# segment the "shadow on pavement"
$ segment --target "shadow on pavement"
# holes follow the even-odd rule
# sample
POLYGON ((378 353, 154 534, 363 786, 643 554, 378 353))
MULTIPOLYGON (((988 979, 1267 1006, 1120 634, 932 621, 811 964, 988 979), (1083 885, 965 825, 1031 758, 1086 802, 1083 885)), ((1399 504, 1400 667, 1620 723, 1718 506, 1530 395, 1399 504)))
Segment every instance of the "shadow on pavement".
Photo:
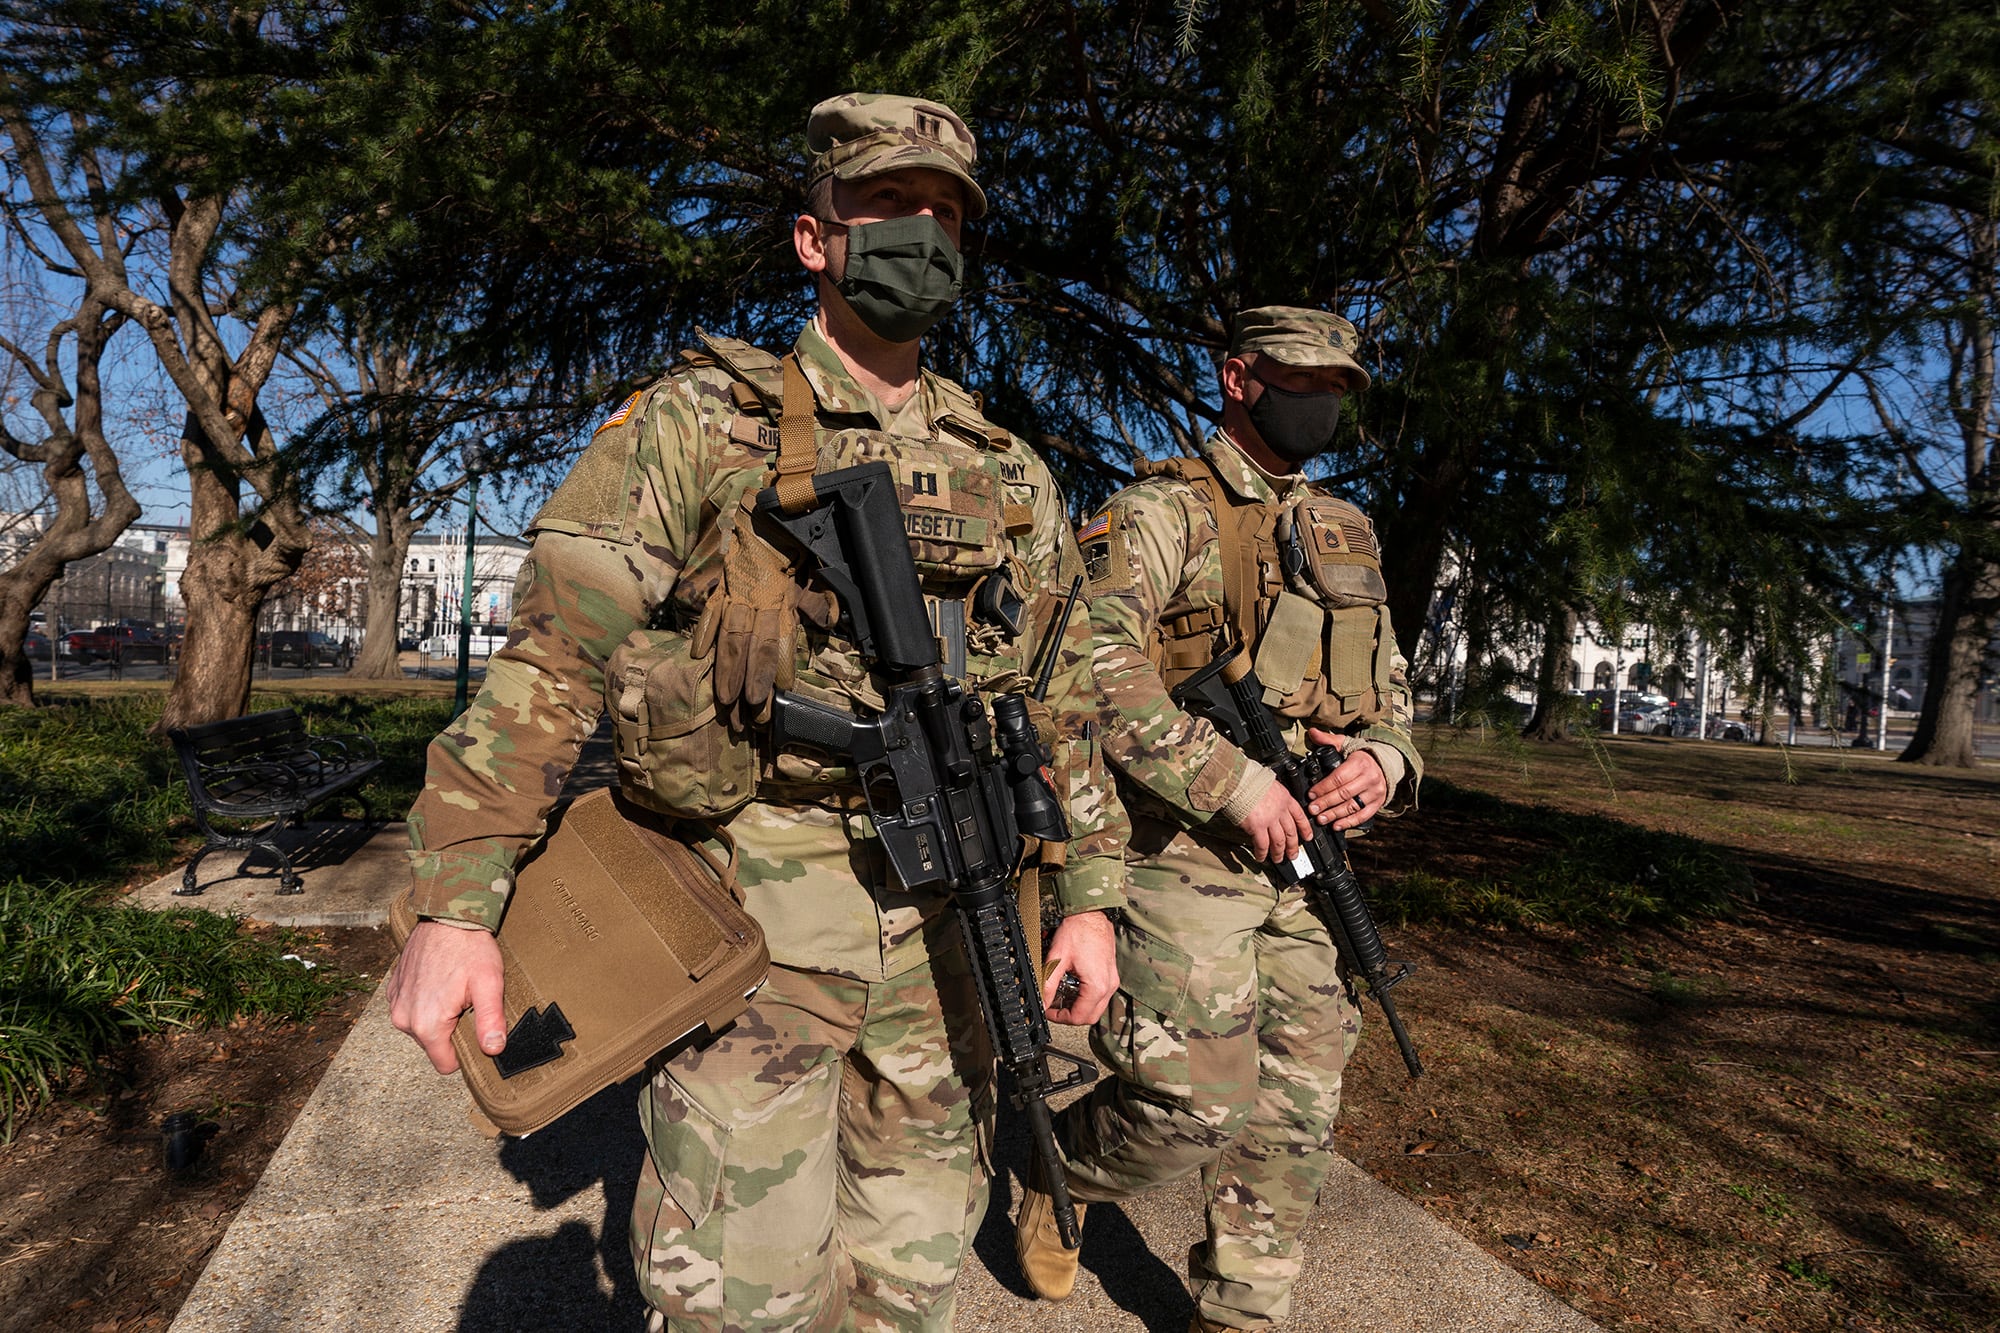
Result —
MULTIPOLYGON (((1185 1333, 1194 1308, 1180 1272, 1151 1251, 1141 1233, 1115 1203, 1089 1206, 1079 1264, 1096 1276, 1107 1298, 1136 1318, 1147 1333, 1185 1333)), ((1029 1139, 1024 1120, 1007 1106, 1004 1096, 996 1133, 994 1171, 988 1208, 972 1248, 997 1285, 1021 1299, 1034 1299, 1014 1253, 1013 1211, 1018 1199, 1017 1181, 1025 1177, 1029 1139)))
MULTIPOLYGON (((371 819, 311 820, 306 827, 288 826, 271 831, 270 839, 290 853, 293 870, 302 873, 347 862, 389 822, 377 816, 371 819)), ((205 890, 231 879, 268 881, 275 885, 281 876, 278 862, 268 851, 258 846, 238 852, 230 849, 213 850, 202 862, 201 882, 205 890), (232 870, 218 876, 212 871, 231 864, 231 856, 237 857, 232 870)))
POLYGON ((627 1245, 630 1213, 645 1141, 633 1109, 643 1075, 609 1087, 541 1132, 505 1141, 499 1153, 502 1165, 529 1188, 537 1208, 550 1209, 602 1182, 606 1213, 595 1237, 581 1221, 569 1220, 551 1234, 518 1239, 497 1249, 485 1260, 460 1310, 460 1333, 494 1333, 498 1330, 642 1329, 648 1310, 638 1290, 627 1245), (600 1271, 612 1289, 603 1292, 600 1271))

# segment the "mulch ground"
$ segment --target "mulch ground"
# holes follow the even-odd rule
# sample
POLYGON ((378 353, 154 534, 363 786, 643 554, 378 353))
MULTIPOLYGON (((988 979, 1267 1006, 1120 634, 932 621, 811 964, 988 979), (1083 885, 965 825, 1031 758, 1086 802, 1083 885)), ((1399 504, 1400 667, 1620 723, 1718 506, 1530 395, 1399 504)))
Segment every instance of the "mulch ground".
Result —
MULTIPOLYGON (((1660 741, 1658 751, 1613 749, 1617 790, 1591 778, 1602 757, 1491 761, 1463 752, 1433 762, 1463 786, 1703 836, 1728 821, 1758 893, 1733 919, 1680 929, 1600 931, 1389 928, 1390 951, 1424 966, 1396 995, 1430 1072, 1412 1084, 1374 1008, 1348 1080, 1338 1146, 1366 1169, 1590 1317, 1613 1329, 1968 1330, 2000 1328, 2000 1033, 2000 780, 1807 757, 1802 781, 1774 776, 1770 753, 1660 741)), ((302 1027, 249 1026, 143 1042, 128 1053, 109 1089, 85 1089, 27 1121, 0 1159, 0 1330, 164 1329, 366 999, 364 989, 302 1027), (164 1168, 159 1122, 183 1109, 219 1126, 200 1164, 181 1174, 164 1168)), ((1363 882, 1426 863, 1466 874, 1505 844, 1466 809, 1425 810, 1354 846, 1363 882)), ((321 930, 311 956, 375 983, 391 958, 386 930, 321 930)))
POLYGON ((0 1329, 57 1333, 120 1333, 166 1328, 363 1006, 394 953, 387 930, 349 928, 311 931, 301 956, 351 975, 359 986, 309 1024, 287 1025, 251 1021, 226 1029, 155 1036, 127 1048, 100 1087, 78 1084, 66 1099, 22 1122, 13 1142, 0 1148, 0 1329), (166 1168, 161 1121, 178 1111, 190 1111, 215 1128, 196 1163, 181 1171, 166 1168))
MULTIPOLYGON (((1590 1317, 1613 1329, 2000 1329, 2000 826, 2000 779, 1805 754, 1787 780, 1779 757, 1743 746, 1702 754, 1685 742, 1657 742, 1682 748, 1668 757, 1614 749, 1616 794, 1582 766, 1538 784, 1498 763, 1439 762, 1457 781, 1540 803, 1698 835, 1710 821, 1685 805, 1691 785, 1745 830, 1736 845, 1758 895, 1731 919, 1687 928, 1595 932, 1406 928, 1387 931, 1392 951, 1429 965, 1396 994, 1430 1071, 1412 1084, 1378 1019, 1351 1067, 1338 1144, 1355 1161, 1590 1317)), ((1405 867, 1495 844, 1472 814, 1442 809, 1414 816, 1355 846, 1357 871, 1366 880, 1405 867)))

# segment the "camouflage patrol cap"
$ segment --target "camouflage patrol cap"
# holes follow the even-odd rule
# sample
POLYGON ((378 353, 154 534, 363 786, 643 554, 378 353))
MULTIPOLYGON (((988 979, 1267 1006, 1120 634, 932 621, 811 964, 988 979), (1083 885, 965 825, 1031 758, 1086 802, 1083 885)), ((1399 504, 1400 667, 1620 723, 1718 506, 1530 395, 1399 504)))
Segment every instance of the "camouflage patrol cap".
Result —
POLYGON ((1290 366, 1309 367, 1336 366, 1357 374, 1360 389, 1368 389, 1372 378, 1356 357, 1361 341, 1355 328, 1348 320, 1328 312, 1302 307, 1268 306, 1243 311, 1238 317, 1229 350, 1231 358, 1251 352, 1261 353, 1290 366))
POLYGON ((827 99, 813 107, 808 119, 807 148, 811 155, 807 183, 808 189, 829 175, 845 182, 904 168, 929 168, 946 172, 966 185, 969 216, 976 219, 986 212, 986 198, 970 172, 977 155, 976 140, 961 118, 948 107, 933 101, 886 94, 849 93, 827 99))

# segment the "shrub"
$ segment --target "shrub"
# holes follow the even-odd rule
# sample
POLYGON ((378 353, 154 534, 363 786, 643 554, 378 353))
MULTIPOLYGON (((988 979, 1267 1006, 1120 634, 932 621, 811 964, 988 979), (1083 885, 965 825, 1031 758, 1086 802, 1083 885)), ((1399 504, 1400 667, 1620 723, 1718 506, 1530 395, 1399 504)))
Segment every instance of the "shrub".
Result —
MULTIPOLYGON (((284 960, 289 937, 261 938, 246 931, 240 919, 191 908, 157 912, 97 901, 136 871, 169 862, 178 840, 195 829, 185 787, 170 744, 149 735, 162 703, 158 696, 64 699, 31 709, 0 710, 0 1034, 0 1142, 11 1136, 16 1118, 53 1096, 74 1069, 96 1069, 109 1051, 131 1038, 177 1026, 196 1028, 247 1016, 307 1018, 345 987, 343 979, 284 960)), ((409 807, 422 783, 423 749, 452 715, 444 700, 259 696, 251 707, 295 706, 312 732, 369 732, 384 762, 363 790, 376 814, 393 818, 409 807)))
POLYGON ((0 889, 0 1012, 0 1142, 11 1137, 16 1118, 56 1093, 72 1069, 93 1069, 108 1050, 134 1037, 174 1027, 197 1028, 257 1014, 297 1020, 311 1015, 345 987, 342 979, 282 958, 290 939, 261 940, 246 933, 241 919, 191 908, 160 912, 93 902, 87 887, 49 888, 15 881, 0 889))

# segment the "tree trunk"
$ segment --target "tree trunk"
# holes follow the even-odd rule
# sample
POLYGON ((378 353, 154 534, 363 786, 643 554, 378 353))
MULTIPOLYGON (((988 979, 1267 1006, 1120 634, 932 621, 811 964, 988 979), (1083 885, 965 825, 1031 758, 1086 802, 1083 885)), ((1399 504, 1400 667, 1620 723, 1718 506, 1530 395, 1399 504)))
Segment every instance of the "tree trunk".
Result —
POLYGON ((2000 564, 1962 550, 1945 577, 1939 613, 1927 655, 1927 688, 1916 731, 1909 746, 1897 756, 1899 761, 1935 766, 1969 768, 1976 765, 1973 724, 1975 704, 1996 619, 2000 617, 2000 564))
POLYGON ((2000 220, 1988 214, 1971 226, 1968 254, 1976 306, 1965 316, 1963 350, 1952 356, 1947 396, 1960 429, 1967 508, 1959 523, 1964 536, 1945 579, 1928 657, 1928 686, 1916 733, 1898 761, 1966 768, 1975 765, 1973 722, 1977 692, 1985 670, 1986 652, 2000 612, 2000 478, 1994 471, 1996 372, 1996 320, 2000 320, 2000 220))
POLYGON ((238 477, 213 465, 217 454, 202 441, 200 424, 189 414, 181 441, 191 487, 190 554, 180 587, 188 614, 180 668, 154 732, 161 735, 170 729, 243 715, 249 701, 257 615, 268 590, 296 568, 310 545, 301 516, 284 500, 250 516, 242 512, 238 477))
POLYGON ((1426 614, 1435 589, 1448 542, 1452 519, 1462 504, 1471 470, 1462 466, 1456 450, 1440 448, 1435 458, 1418 464, 1405 496, 1390 511, 1373 514, 1381 544, 1382 573, 1388 586, 1388 604, 1400 651, 1409 659, 1414 654, 1426 623, 1426 614))
POLYGON ((366 623, 363 648, 350 674, 367 679, 400 679, 402 675, 398 645, 401 583, 412 531, 407 510, 378 511, 378 523, 370 542, 366 623))
MULTIPOLYGON (((108 501, 103 512, 90 516, 82 474, 71 459, 59 478, 56 467, 47 468, 58 503, 54 519, 13 565, 0 572, 0 707, 21 707, 33 705, 34 662, 26 656, 24 642, 31 612, 62 574, 66 564, 96 556, 114 545, 117 538, 142 512, 114 471, 98 473, 108 501)), ((52 655, 59 652, 61 637, 52 612, 46 631, 52 655)))
MULTIPOLYGON (((31 604, 11 588, 0 588, 0 706, 24 707, 33 705, 33 684, 34 662, 27 656, 24 644, 31 604)), ((59 637, 52 622, 48 627, 51 654, 56 653, 59 637)))
POLYGON ((241 715, 247 711, 251 687, 256 622, 262 595, 246 596, 247 590, 238 572, 237 554, 222 545, 194 545, 180 588, 189 610, 179 672, 156 729, 161 734, 172 728, 241 715))
POLYGON ((1551 610, 1544 629, 1544 644, 1537 676, 1535 713, 1523 733, 1525 739, 1543 741, 1563 741, 1568 739, 1569 708, 1568 703, 1569 669, 1578 620, 1575 610, 1567 604, 1557 604, 1551 610))

